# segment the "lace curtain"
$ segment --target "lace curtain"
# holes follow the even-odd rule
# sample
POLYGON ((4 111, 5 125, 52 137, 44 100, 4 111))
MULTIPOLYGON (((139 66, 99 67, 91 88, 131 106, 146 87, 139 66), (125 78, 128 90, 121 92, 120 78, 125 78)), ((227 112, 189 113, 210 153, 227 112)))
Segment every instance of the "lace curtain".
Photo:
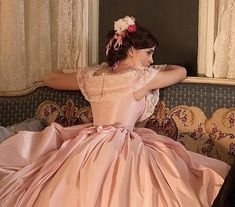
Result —
POLYGON ((219 16, 218 23, 218 31, 214 46, 215 55, 215 59, 214 63, 213 68, 214 77, 220 77, 235 78, 235 0, 220 0, 219 4, 218 15, 219 16))
POLYGON ((199 29, 198 60, 198 75, 204 75, 208 77, 229 78, 235 78, 235 0, 199 0, 199 29))
POLYGON ((86 65, 86 54, 82 54, 83 42, 86 42, 83 28, 88 26, 84 24, 84 5, 87 0, 9 0, 1 0, 0 3, 0 91, 16 91, 28 88, 36 81, 41 80, 42 76, 47 72, 63 68, 73 68, 86 65))

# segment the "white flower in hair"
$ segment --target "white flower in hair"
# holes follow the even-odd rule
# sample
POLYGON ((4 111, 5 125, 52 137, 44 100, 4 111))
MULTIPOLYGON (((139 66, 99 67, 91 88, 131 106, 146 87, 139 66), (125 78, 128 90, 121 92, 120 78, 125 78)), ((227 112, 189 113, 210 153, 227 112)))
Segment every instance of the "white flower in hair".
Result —
POLYGON ((126 23, 130 26, 130 25, 134 25, 135 23, 135 18, 133 17, 126 16, 124 19, 126 23))
POLYGON ((106 47, 106 56, 108 55, 109 51, 112 47, 112 44, 114 49, 114 50, 118 50, 123 43, 123 39, 129 31, 129 33, 131 33, 135 32, 137 29, 135 22, 135 19, 136 18, 127 16, 123 18, 118 20, 119 21, 114 22, 114 27, 115 33, 113 37, 110 40, 106 47), (114 39, 115 41, 114 46, 113 43, 114 39))
POLYGON ((128 30, 129 26, 131 26, 135 25, 135 19, 136 18, 127 16, 114 22, 114 29, 116 32, 116 33, 121 35, 124 31, 128 30))

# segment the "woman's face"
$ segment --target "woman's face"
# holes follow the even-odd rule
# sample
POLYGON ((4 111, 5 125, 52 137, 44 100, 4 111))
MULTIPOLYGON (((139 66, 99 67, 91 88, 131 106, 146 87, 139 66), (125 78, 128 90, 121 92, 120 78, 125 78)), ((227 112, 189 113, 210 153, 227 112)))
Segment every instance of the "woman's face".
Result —
POLYGON ((152 63, 153 65, 153 55, 155 48, 156 47, 151 47, 153 48, 139 49, 134 49, 132 59, 133 64, 136 66, 142 66, 147 67, 151 65, 152 63))

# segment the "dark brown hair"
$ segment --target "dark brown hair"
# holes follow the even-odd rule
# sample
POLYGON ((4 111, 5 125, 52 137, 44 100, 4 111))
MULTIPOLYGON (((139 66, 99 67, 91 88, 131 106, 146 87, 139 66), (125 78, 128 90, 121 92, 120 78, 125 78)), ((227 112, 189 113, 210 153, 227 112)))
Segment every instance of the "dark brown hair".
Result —
MULTIPOLYGON (((106 57, 109 66, 113 66, 116 62, 124 59, 127 57, 127 53, 130 47, 132 46, 136 49, 144 49, 154 47, 158 47, 158 42, 156 38, 146 29, 137 25, 136 31, 132 32, 125 31, 127 32, 125 36, 122 40, 122 44, 118 50, 115 50, 113 46, 115 45, 116 39, 113 40, 112 45, 106 57)), ((107 43, 113 38, 115 34, 115 33, 114 29, 107 34, 107 39, 108 39, 107 43)))

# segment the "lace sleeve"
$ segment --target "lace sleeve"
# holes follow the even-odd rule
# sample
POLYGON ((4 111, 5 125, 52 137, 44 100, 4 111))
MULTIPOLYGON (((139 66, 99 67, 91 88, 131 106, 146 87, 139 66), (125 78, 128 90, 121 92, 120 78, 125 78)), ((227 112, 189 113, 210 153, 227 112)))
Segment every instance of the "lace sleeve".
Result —
MULTIPOLYGON (((143 70, 140 70, 136 73, 132 88, 132 92, 134 92, 142 88, 154 78, 155 78, 159 71, 164 70, 166 65, 155 65, 151 67, 143 70)), ((139 120, 140 121, 142 121, 146 119, 152 115, 154 111, 155 107, 159 100, 159 89, 155 89, 153 90, 145 96, 145 108, 143 113, 139 120)))
POLYGON ((79 88, 81 91, 83 95, 87 101, 90 101, 89 97, 85 89, 86 79, 87 74, 88 76, 88 70, 89 72, 91 68, 87 67, 89 68, 81 68, 78 70, 77 71, 77 77, 79 88))
POLYGON ((164 71, 167 65, 165 64, 163 65, 153 65, 152 67, 157 70, 160 71, 164 71))

